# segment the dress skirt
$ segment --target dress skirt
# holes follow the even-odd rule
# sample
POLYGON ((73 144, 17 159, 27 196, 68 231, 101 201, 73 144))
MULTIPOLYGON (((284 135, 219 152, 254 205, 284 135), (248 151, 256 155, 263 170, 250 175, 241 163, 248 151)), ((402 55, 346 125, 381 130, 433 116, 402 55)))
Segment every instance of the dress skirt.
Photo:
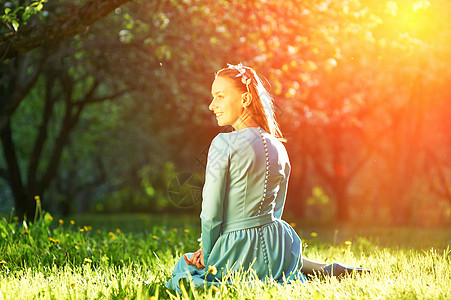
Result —
MULTIPOLYGON (((182 256, 175 265, 172 278, 166 283, 166 287, 181 293, 179 286, 180 279, 185 278, 197 287, 201 287, 213 285, 219 285, 222 278, 227 276, 227 282, 233 277, 234 272, 251 270, 253 274, 261 280, 269 278, 281 283, 288 283, 293 280, 307 281, 305 277, 301 272, 302 264, 302 250, 301 240, 292 227, 283 220, 277 219, 265 225, 228 232, 220 235, 211 252, 206 268, 199 269, 195 266, 187 264, 182 256), (218 273, 214 275, 208 272, 209 266, 215 266, 218 273)), ((187 253, 189 259, 193 253, 187 253)), ((256 279, 254 276, 251 280, 256 279)))

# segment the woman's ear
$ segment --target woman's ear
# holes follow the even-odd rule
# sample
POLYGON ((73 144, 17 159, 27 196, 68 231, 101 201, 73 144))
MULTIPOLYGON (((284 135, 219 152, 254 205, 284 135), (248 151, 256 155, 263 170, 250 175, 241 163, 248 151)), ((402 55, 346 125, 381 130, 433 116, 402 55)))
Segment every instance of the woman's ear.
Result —
POLYGON ((252 100, 252 94, 248 92, 246 92, 242 94, 241 98, 242 104, 244 108, 248 107, 251 104, 252 100))

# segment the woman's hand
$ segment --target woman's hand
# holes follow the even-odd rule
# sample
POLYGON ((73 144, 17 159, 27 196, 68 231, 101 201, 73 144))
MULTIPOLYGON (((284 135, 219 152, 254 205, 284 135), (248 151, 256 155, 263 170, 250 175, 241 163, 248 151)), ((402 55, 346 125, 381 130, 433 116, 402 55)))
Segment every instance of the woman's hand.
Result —
POLYGON ((194 265, 198 268, 200 269, 205 268, 204 262, 203 251, 204 250, 200 249, 194 253, 188 261, 188 259, 186 255, 184 255, 185 262, 189 265, 194 265))

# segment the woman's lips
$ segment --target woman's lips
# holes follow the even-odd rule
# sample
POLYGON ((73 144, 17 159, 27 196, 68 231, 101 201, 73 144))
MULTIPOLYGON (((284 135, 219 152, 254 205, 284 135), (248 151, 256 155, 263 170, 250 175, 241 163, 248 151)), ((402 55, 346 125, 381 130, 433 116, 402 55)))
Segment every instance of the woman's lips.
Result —
POLYGON ((224 114, 221 112, 218 113, 215 113, 216 117, 217 118, 221 116, 222 115, 224 114))

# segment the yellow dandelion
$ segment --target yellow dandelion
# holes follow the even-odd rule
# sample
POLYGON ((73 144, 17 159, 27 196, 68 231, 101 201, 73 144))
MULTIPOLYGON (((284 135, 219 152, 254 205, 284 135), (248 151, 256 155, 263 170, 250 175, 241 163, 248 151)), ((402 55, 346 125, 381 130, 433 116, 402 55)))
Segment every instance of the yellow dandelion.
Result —
POLYGON ((68 233, 64 236, 69 237, 70 234, 68 233))
POLYGON ((84 262, 88 263, 92 263, 92 260, 88 258, 86 258, 85 257, 84 262))
POLYGON ((45 217, 46 221, 47 220, 53 221, 53 217, 49 214, 46 214, 45 217))
POLYGON ((0 263, 1 265, 6 264, 7 264, 7 262, 3 260, 1 260, 0 263))
POLYGON ((345 241, 345 245, 349 246, 353 244, 352 243, 351 241, 345 241))
POLYGON ((59 218, 59 223, 62 224, 64 224, 64 220, 60 219, 59 218))
POLYGON ((80 232, 84 232, 86 230, 84 228, 80 228, 79 230, 80 232))
POLYGON ((117 233, 120 233, 121 231, 118 227, 116 230, 117 233))
POLYGON ((40 196, 39 195, 35 195, 34 198, 37 202, 38 201, 40 200, 40 196))
POLYGON ((109 234, 110 238, 113 238, 111 239, 115 238, 115 234, 112 232, 107 233, 109 234))
POLYGON ((217 274, 217 268, 213 265, 214 266, 209 265, 208 268, 208 273, 212 273, 210 274, 215 275, 217 274))
POLYGON ((186 233, 189 233, 191 231, 188 229, 184 229, 185 234, 186 233))
POLYGON ((60 241, 57 239, 55 239, 51 237, 47 238, 52 242, 54 243, 58 243, 60 241))
POLYGON ((13 219, 14 220, 16 221, 20 219, 19 218, 18 216, 14 216, 13 219))
POLYGON ((75 221, 74 220, 70 220, 70 224, 73 225, 75 224, 75 221))
POLYGON ((167 238, 167 241, 171 242, 172 240, 172 238, 167 238))
POLYGON ((178 229, 177 228, 173 228, 172 231, 174 232, 178 232, 178 229))
POLYGON ((212 288, 212 290, 216 293, 218 293, 220 291, 218 287, 217 289, 217 287, 213 285, 212 288))
POLYGON ((87 230, 92 230, 92 226, 87 226, 87 230))
POLYGON ((157 239, 158 237, 155 235, 152 236, 153 239, 157 239))
POLYGON ((70 283, 71 287, 75 287, 77 283, 74 281, 73 281, 70 283))
POLYGON ((317 237, 318 235, 319 234, 315 232, 311 232, 310 236, 311 235, 313 237, 317 237))
POLYGON ((29 230, 26 230, 22 231, 22 234, 27 235, 29 234, 29 230))

